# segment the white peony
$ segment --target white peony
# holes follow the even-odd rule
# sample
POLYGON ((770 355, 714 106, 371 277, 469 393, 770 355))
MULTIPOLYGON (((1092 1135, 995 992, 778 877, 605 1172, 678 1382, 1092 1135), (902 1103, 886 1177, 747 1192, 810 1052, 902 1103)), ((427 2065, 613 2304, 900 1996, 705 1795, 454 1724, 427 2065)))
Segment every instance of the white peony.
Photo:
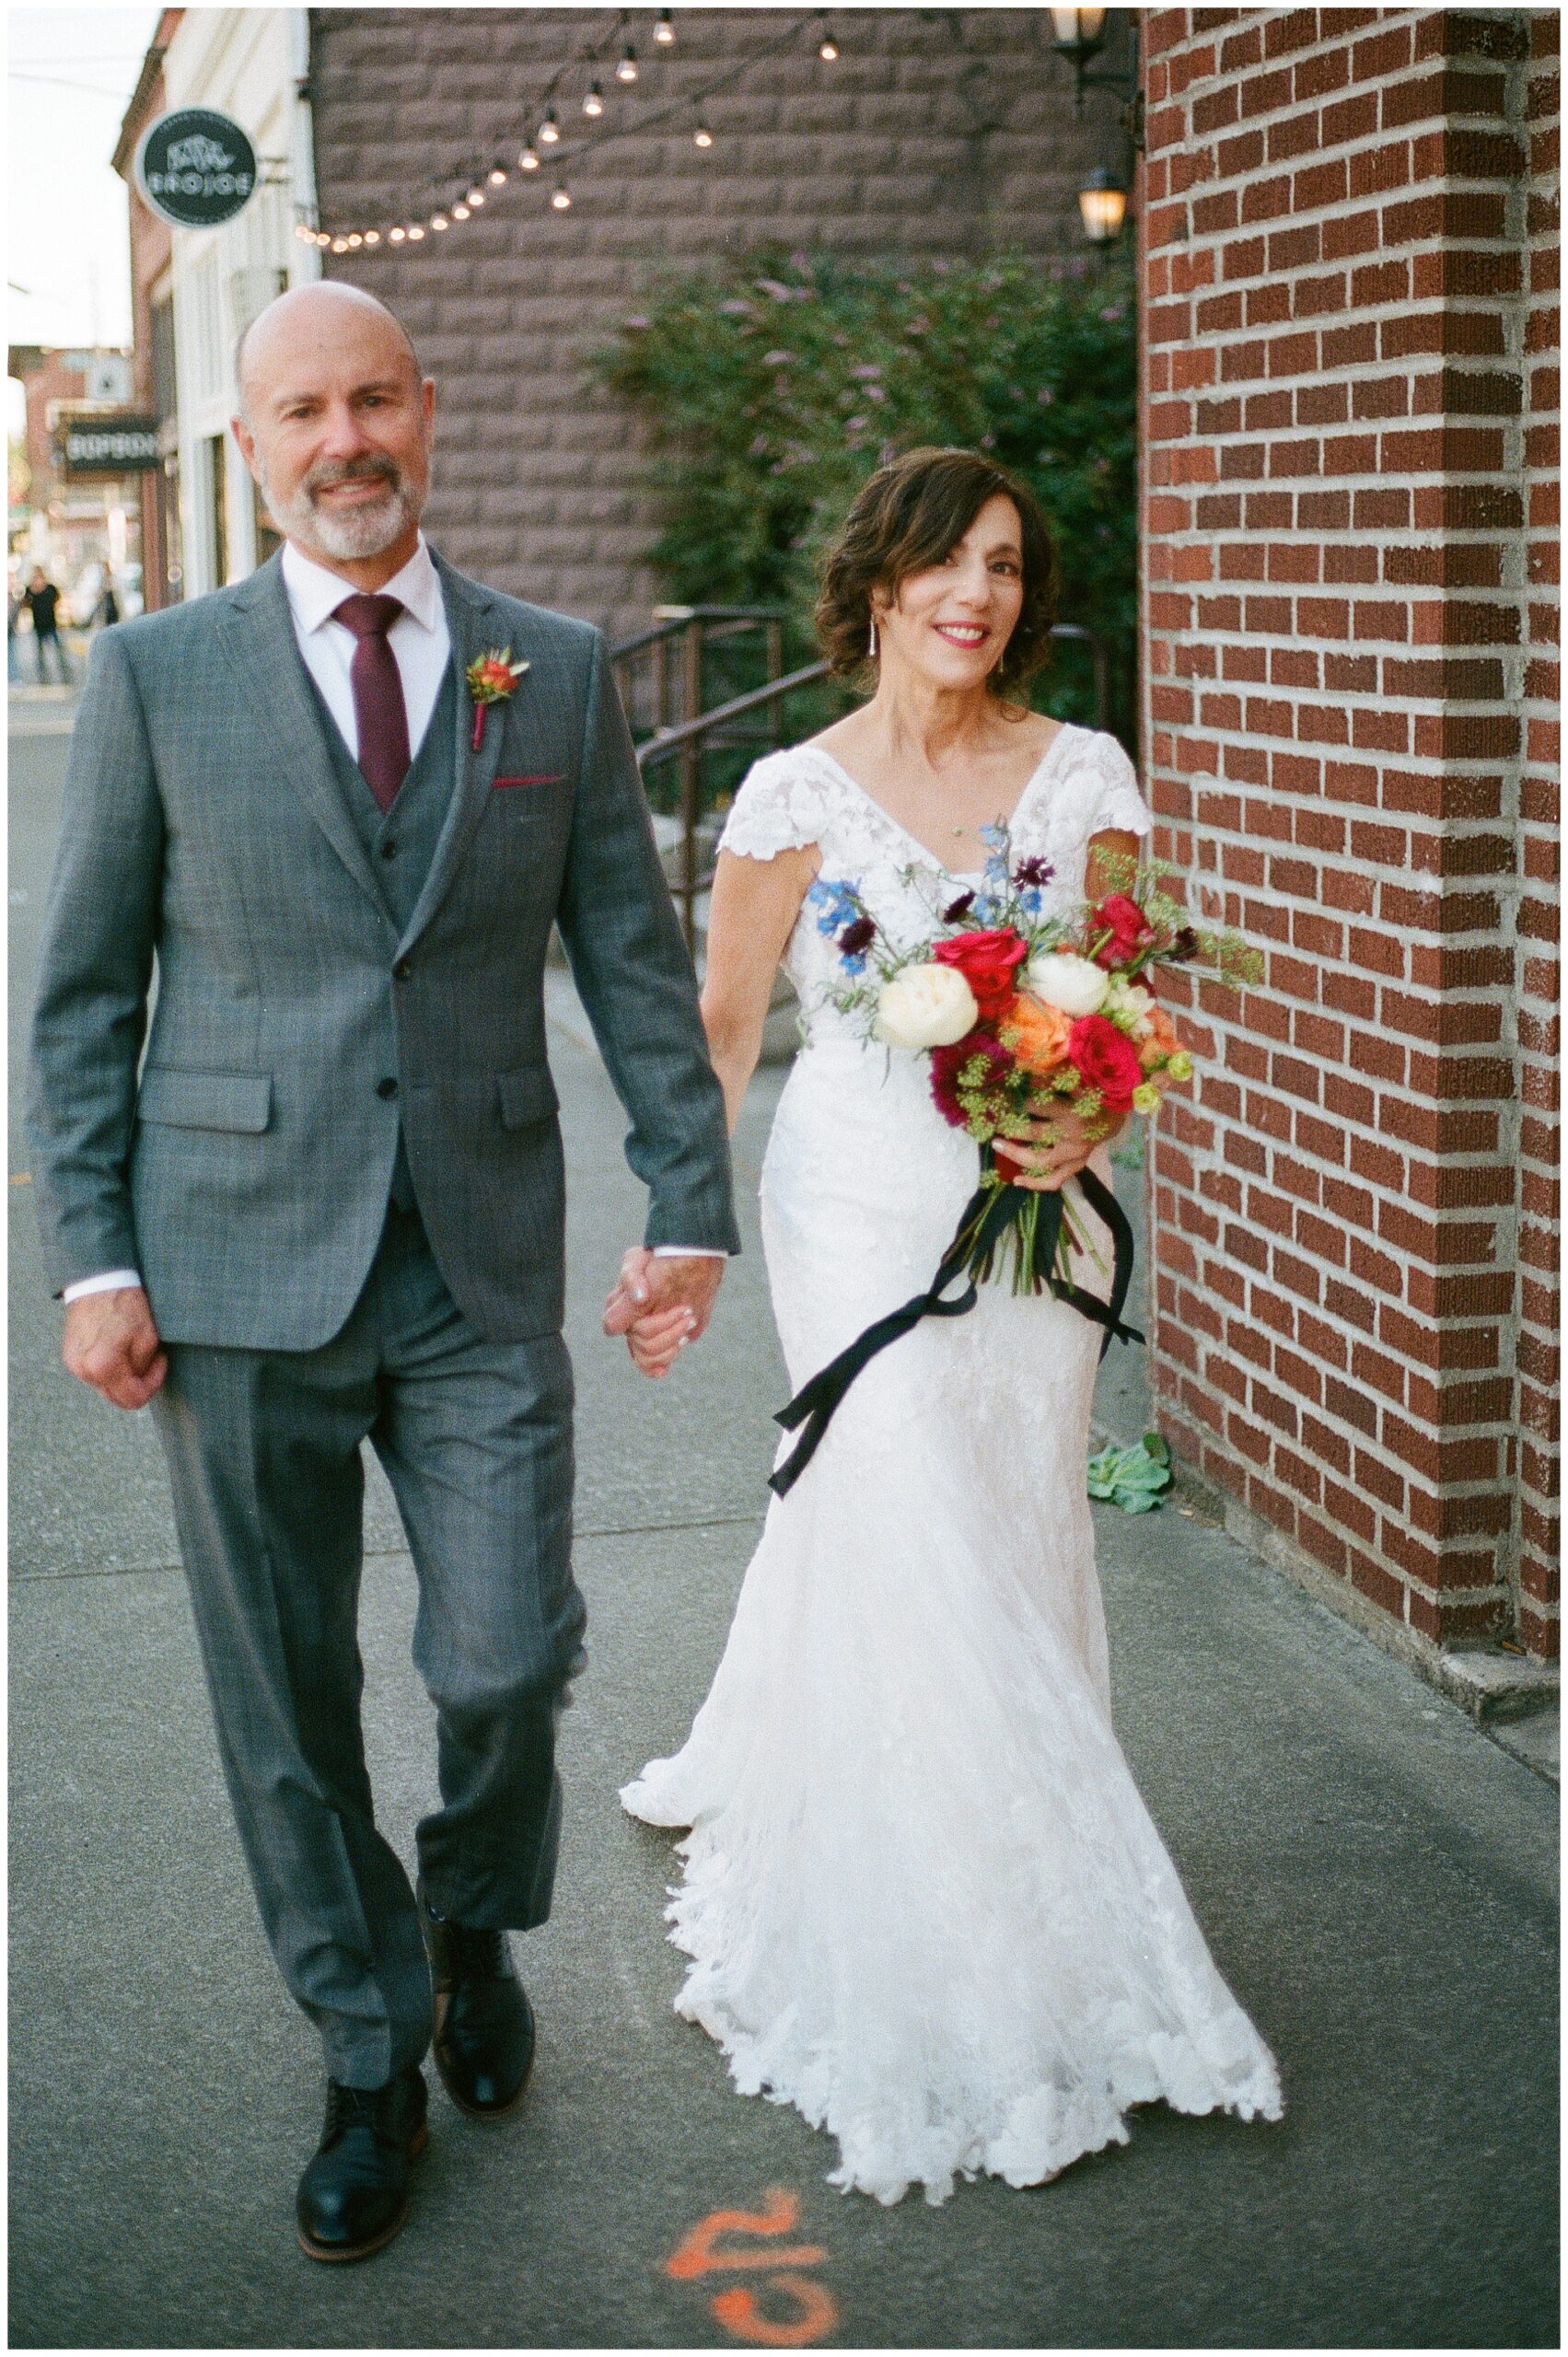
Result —
POLYGON ((1152 1028, 1152 1012, 1155 1003, 1153 994, 1144 987, 1112 974, 1099 1011, 1118 1023, 1135 1039, 1147 1037, 1152 1028))
POLYGON ((906 967, 886 982, 879 994, 873 1027, 875 1036, 890 1045, 917 1051, 957 1042, 974 1028, 980 1012, 971 988, 959 970, 943 964, 928 963, 906 967))
POLYGON ((1100 1010, 1109 986, 1109 977, 1089 959, 1070 952, 1052 952, 1036 956, 1028 964, 1024 980, 1025 987, 1035 996, 1074 1019, 1100 1010))

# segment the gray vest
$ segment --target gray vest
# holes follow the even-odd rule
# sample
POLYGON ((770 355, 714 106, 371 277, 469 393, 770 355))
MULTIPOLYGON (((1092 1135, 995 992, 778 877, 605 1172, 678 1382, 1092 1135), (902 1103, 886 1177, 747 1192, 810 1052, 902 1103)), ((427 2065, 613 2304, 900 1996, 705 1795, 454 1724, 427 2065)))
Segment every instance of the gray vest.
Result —
MULTIPOLYGON (((384 813, 312 680, 310 684, 320 712, 322 730, 344 803, 369 859, 377 886, 400 935, 405 930, 429 872, 456 783, 456 698, 453 673, 448 667, 427 729, 391 807, 384 813)), ((401 1211, 414 1209, 416 1202, 401 1125, 389 1196, 401 1211)))

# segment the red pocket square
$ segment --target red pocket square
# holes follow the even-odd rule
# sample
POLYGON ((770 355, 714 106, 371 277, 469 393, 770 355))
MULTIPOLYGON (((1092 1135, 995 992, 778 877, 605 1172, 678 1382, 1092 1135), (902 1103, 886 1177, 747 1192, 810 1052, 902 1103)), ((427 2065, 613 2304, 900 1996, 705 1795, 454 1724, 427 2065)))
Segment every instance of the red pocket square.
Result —
POLYGON ((494 790, 549 784, 562 782, 563 773, 536 773, 522 775, 498 775, 493 782, 494 790))

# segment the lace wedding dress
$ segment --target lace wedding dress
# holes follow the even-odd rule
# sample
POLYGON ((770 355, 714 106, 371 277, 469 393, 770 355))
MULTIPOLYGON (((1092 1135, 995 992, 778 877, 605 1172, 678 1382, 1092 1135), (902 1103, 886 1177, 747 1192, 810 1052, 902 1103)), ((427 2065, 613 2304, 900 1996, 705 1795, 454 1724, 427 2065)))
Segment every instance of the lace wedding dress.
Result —
MULTIPOLYGON (((1127 2107, 1159 2097, 1183 2112, 1281 2116, 1274 2060, 1221 1979, 1114 1736, 1085 1462, 1100 1330, 1070 1306, 991 1283, 968 1317, 924 1322, 877 1357, 853 1386, 799 1483, 770 1507, 713 1688, 678 1756, 650 1762, 621 1795, 627 1811, 655 1826, 689 1829, 670 1938, 694 1960, 676 2005, 721 2043, 738 2090, 790 2103, 839 2141, 835 2184, 894 2202, 916 2181, 939 2202, 962 2173, 1033 2185, 1127 2132, 1127 2107)), ((761 1230, 790 1385, 796 1388, 871 1322, 928 1284, 977 1179, 976 1147, 935 1111, 923 1058, 865 1042, 825 997, 838 958, 807 902, 785 951, 809 1033, 779 1101, 761 1178, 761 1230)), ((853 880, 890 940, 913 939, 972 877, 944 869, 822 749, 809 743, 756 762, 738 791, 721 844, 763 861, 790 846, 820 845, 822 877, 853 880)), ((1055 736, 1016 809, 1013 849, 1051 863, 1046 913, 1082 900, 1086 840, 1099 829, 1148 830, 1128 757, 1109 736, 1066 726, 1055 736)))

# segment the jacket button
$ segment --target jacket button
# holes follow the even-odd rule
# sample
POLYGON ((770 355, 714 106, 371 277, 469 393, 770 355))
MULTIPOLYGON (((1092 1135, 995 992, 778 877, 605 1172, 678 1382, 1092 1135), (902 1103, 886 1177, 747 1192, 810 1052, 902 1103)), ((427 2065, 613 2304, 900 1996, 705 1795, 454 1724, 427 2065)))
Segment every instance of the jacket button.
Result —
POLYGON ((398 847, 395 841, 389 839, 384 842, 380 849, 380 854, 384 860, 390 860, 396 856, 398 847))
POLYGON ((394 978, 401 981, 408 980, 412 972, 412 962, 407 957, 397 961, 392 970, 394 978))
POLYGON ((399 1092, 399 1083, 394 1077, 385 1077, 377 1084, 377 1093, 379 1097, 389 1100, 396 1097, 399 1092))

